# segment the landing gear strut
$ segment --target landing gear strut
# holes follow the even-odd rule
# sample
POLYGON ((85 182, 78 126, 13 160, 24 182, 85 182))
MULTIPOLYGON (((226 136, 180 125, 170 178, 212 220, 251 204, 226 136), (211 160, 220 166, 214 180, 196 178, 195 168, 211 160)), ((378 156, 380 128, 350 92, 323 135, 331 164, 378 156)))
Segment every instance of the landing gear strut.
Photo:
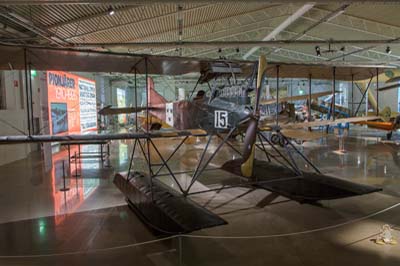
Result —
POLYGON ((276 145, 280 145, 282 147, 286 146, 288 143, 287 139, 283 138, 280 134, 272 134, 271 137, 271 142, 276 145))
POLYGON ((392 134, 393 133, 391 130, 390 132, 386 134, 387 140, 391 140, 392 134))

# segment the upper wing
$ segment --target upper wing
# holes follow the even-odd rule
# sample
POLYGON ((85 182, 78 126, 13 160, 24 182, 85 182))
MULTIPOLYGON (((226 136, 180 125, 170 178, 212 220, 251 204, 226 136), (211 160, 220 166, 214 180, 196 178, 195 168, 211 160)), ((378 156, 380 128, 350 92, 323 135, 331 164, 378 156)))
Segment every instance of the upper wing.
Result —
MULTIPOLYGON (((0 70, 21 69, 25 69, 25 51, 28 62, 37 70, 51 70, 70 71, 93 72, 108 72, 148 74, 173 75, 180 75, 190 73, 198 73, 208 68, 209 64, 213 62, 235 63, 241 66, 243 75, 249 75, 252 71, 255 61, 202 59, 185 57, 120 53, 101 52, 97 51, 60 48, 26 46, 4 45, 0 45, 0 70)), ((375 75, 384 71, 393 67, 378 65, 346 65, 337 63, 333 64, 305 64, 273 62, 268 62, 267 77, 276 77, 276 66, 279 66, 280 77, 295 78, 332 79, 333 67, 336 67, 336 80, 352 81, 363 80, 375 75)))
MULTIPOLYGON (((280 97, 278 100, 279 103, 283 102, 292 101, 304 100, 309 99, 310 95, 308 94, 306 95, 300 95, 288 97, 280 97)), ((330 91, 325 91, 327 92, 323 92, 311 94, 311 98, 314 99, 328 95, 330 95, 333 93, 330 91)), ((268 99, 270 100, 266 100, 260 101, 260 104, 272 104, 276 103, 276 99, 268 99)), ((336 93, 341 93, 340 91, 336 91, 336 93)))
POLYGON ((240 66, 244 74, 250 73, 255 62, 247 61, 240 61, 204 59, 174 56, 152 55, 121 53, 101 52, 97 51, 60 48, 22 46, 0 45, 0 70, 18 69, 23 70, 25 66, 25 51, 28 60, 36 70, 51 70, 68 71, 91 72, 106 72, 148 74, 171 75, 181 75, 189 73, 198 73, 207 68, 210 62, 221 62, 225 63, 234 62, 240 66))

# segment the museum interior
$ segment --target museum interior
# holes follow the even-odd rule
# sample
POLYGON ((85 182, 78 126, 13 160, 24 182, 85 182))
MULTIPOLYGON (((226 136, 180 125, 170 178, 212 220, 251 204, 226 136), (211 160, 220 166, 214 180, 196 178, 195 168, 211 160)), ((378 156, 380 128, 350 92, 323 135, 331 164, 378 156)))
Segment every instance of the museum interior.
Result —
POLYGON ((400 2, 396 0, 316 0, 312 2, 301 0, 199 0, 0 0, 0 265, 191 265, 302 265, 306 266, 345 265, 400 265, 400 80, 400 2))

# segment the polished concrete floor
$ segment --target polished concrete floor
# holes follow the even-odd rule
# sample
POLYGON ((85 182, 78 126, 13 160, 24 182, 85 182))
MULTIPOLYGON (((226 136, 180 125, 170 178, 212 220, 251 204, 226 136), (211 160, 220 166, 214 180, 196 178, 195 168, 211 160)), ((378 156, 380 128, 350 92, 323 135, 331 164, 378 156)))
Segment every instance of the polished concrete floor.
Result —
MULTIPOLYGON (((275 264, 284 265, 400 265, 399 245, 378 245, 373 242, 384 223, 396 228, 400 222, 400 206, 394 205, 400 202, 400 165, 398 135, 394 135, 394 141, 384 141, 385 134, 378 131, 367 131, 362 128, 353 128, 345 143, 346 153, 340 154, 333 152, 339 148, 335 135, 298 146, 324 173, 355 182, 382 187, 382 192, 356 197, 323 202, 319 205, 299 204, 264 190, 240 187, 199 194, 191 197, 197 202, 227 220, 227 225, 201 230, 180 238, 162 239, 153 235, 132 212, 127 206, 122 195, 111 181, 115 171, 127 171, 132 141, 112 142, 110 161, 102 163, 96 158, 85 159, 68 167, 66 150, 53 155, 50 165, 39 152, 31 154, 29 158, 0 167, 0 265, 261 265, 275 264), (70 189, 64 192, 60 190, 64 187, 62 165, 64 160, 65 186, 70 189)), ((226 146, 218 154, 193 187, 194 191, 240 183, 241 179, 217 168, 226 160, 239 156, 226 146)), ((170 163, 175 172, 193 170, 199 159, 205 144, 204 140, 193 139, 179 150, 170 163)), ((154 140, 162 155, 168 155, 179 143, 180 139, 154 140)), ((136 153, 134 168, 146 170, 146 165, 140 153, 136 153)), ((188 174, 182 174, 177 177, 183 186, 189 185, 188 174)), ((176 184, 166 175, 159 180, 176 189, 176 184)), ((311 167, 295 156, 303 170, 311 167)), ((210 152, 217 147, 218 140, 214 139, 210 152)), ((395 228, 393 232, 400 242, 400 234, 395 228)), ((153 162, 159 160, 151 150, 153 162)), ((257 153, 258 158, 263 158, 263 153, 257 153)), ((241 143, 234 143, 239 149, 241 143)))

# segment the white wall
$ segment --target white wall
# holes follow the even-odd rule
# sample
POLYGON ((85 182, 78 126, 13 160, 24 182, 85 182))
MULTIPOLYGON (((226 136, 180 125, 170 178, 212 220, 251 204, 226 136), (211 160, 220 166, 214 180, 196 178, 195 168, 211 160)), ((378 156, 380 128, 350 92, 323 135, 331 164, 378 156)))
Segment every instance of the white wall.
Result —
MULTIPOLYGON (((29 154, 30 150, 30 145, 26 144, 19 144, 17 145, 0 145, 0 165, 6 164, 24 158, 29 154)), ((10 124, 19 129, 25 129, 26 117, 24 110, 17 110, 19 111, 11 110, 0 110, 0 116, 2 120, 10 124)), ((16 130, 2 122, 0 129, 0 135, 21 135, 16 130)))
MULTIPOLYGON (((28 134, 26 107, 25 88, 25 80, 24 71, 0 71, 1 85, 1 90, 5 92, 6 104, 6 110, 0 110, 0 135, 19 135, 21 133, 11 127, 17 128, 28 134)), ((39 134, 49 134, 47 94, 47 77, 45 71, 37 71, 36 77, 32 78, 32 82, 33 118, 39 118, 40 125, 35 131, 40 130, 39 134)), ((36 144, 20 144, 16 145, 0 145, 0 165, 24 158, 32 151, 36 150, 40 147, 36 144)), ((96 81, 97 95, 97 102, 99 103, 105 100, 105 104, 111 104, 112 97, 111 94, 110 81, 108 77, 97 75, 90 73, 76 73, 79 75, 96 81), (103 99, 100 98, 103 94, 103 99)))
MULTIPOLYGON (((379 109, 381 110, 385 107, 387 106, 391 108, 392 112, 397 112, 398 110, 398 89, 392 89, 390 90, 384 91, 380 91, 379 94, 379 109)), ((354 110, 356 109, 358 104, 357 103, 360 102, 362 95, 359 90, 355 85, 354 87, 354 102, 357 102, 354 105, 354 110)), ((369 91, 372 92, 373 96, 377 99, 376 88, 376 83, 372 83, 370 86, 369 91)), ((364 114, 365 112, 365 103, 363 103, 360 107, 359 115, 360 114, 364 114)), ((349 101, 351 101, 351 90, 349 90, 349 101)), ((379 85, 381 88, 384 84, 385 83, 380 83, 379 85)), ((373 108, 369 103, 369 109, 372 110, 373 108)), ((368 97, 367 95, 366 98, 368 97)))
POLYGON ((389 106, 390 107, 392 111, 398 111, 398 89, 393 89, 391 90, 379 92, 379 106, 382 110, 385 106, 389 106))
POLYGON ((22 75, 20 71, 2 71, 1 74, 2 82, 2 86, 4 86, 4 90, 6 95, 6 106, 7 110, 19 110, 24 108, 25 102, 24 98, 21 97, 24 95, 24 80, 22 75))
MULTIPOLYGON (((2 88, 6 95, 6 110, 0 110, 0 135, 18 135, 23 134, 19 131, 27 132, 27 118, 25 105, 26 105, 24 89, 24 77, 21 71, 2 71, 0 74, 2 88)), ((27 144, 20 144, 16 145, 0 145, 0 165, 6 164, 16 160, 25 158, 31 152, 31 145, 27 144)))

